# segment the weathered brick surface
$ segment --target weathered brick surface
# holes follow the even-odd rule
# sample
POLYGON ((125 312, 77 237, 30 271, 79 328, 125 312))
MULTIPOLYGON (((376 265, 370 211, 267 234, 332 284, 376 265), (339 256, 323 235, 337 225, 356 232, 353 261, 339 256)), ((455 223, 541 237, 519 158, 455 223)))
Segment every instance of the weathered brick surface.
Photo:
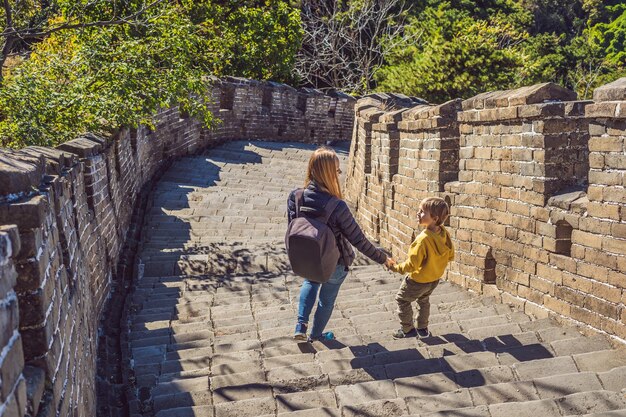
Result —
POLYGON ((18 275, 15 269, 15 259, 20 251, 20 241, 16 225, 0 226, 0 417, 23 417, 27 411, 25 384, 25 378, 23 374, 24 360, 22 338, 18 330, 19 321, 18 300, 15 291, 18 275))
MULTIPOLYGON (((3 275, 0 284, 0 349, 6 349, 10 364, 2 362, 2 404, 19 384, 24 363, 44 371, 46 387, 42 408, 60 416, 96 416, 96 397, 103 413, 129 410, 124 392, 109 383, 122 383, 130 375, 122 375, 120 365, 125 360, 116 340, 122 315, 125 288, 133 273, 136 241, 142 223, 141 212, 149 209, 144 198, 154 180, 166 170, 172 160, 230 140, 262 139, 316 143, 349 140, 354 118, 354 99, 341 93, 327 95, 314 90, 297 90, 282 84, 264 83, 244 79, 228 78, 216 81, 209 98, 211 111, 221 121, 212 129, 204 129, 199 122, 180 113, 177 108, 163 110, 155 118, 155 128, 122 129, 112 137, 101 137, 89 134, 54 148, 31 147, 18 151, 0 150, 0 224, 16 224, 23 243, 21 250, 15 250, 10 264, 0 256, 3 275), (103 318, 102 330, 98 336, 98 321, 103 318)), ((181 343, 194 343, 185 333, 170 336, 181 343)))
POLYGON ((417 206, 425 196, 441 196, 451 203, 450 229, 457 249, 456 260, 448 268, 447 279, 471 289, 497 295, 539 316, 555 313, 579 321, 624 339, 626 335, 623 297, 626 280, 626 117, 620 112, 626 105, 623 79, 598 89, 594 101, 576 101, 575 93, 549 83, 514 90, 485 93, 459 103, 451 102, 437 107, 405 102, 392 108, 382 99, 367 98, 357 101, 355 127, 350 155, 346 194, 356 207, 360 224, 401 259, 417 231, 417 206), (389 156, 398 154, 397 163, 389 156))

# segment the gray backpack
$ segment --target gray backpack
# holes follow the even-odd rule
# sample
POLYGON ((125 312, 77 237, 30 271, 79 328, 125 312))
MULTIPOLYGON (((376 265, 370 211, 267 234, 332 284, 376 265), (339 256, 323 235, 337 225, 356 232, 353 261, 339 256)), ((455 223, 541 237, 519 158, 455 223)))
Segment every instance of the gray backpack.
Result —
POLYGON ((340 200, 332 196, 324 208, 324 215, 316 218, 300 214, 300 208, 303 198, 304 190, 300 189, 295 192, 295 218, 289 223, 285 238, 285 242, 290 263, 295 274, 317 283, 326 283, 338 265, 340 254, 334 233, 327 224, 330 216, 338 204, 340 200))

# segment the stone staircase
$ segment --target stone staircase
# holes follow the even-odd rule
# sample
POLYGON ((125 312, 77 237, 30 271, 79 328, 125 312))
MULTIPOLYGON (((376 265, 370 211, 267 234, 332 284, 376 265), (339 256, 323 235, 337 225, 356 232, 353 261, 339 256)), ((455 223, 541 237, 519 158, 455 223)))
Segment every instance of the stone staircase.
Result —
MULTIPOLYGON (((154 191, 143 234, 140 275, 125 311, 127 359, 126 383, 131 417, 280 416, 462 416, 519 417, 530 416, 626 416, 626 350, 603 336, 563 326, 550 319, 536 320, 490 297, 479 296, 445 281, 433 293, 430 331, 432 338, 395 340, 389 335, 397 328, 394 297, 402 278, 362 259, 350 273, 341 290, 329 327, 337 336, 337 341, 296 344, 292 339, 301 280, 289 273, 282 242, 286 225, 285 205, 288 192, 300 184, 312 147, 298 144, 232 142, 199 156, 181 159, 166 173, 154 191)), ((347 149, 339 149, 340 158, 345 162, 347 149)))

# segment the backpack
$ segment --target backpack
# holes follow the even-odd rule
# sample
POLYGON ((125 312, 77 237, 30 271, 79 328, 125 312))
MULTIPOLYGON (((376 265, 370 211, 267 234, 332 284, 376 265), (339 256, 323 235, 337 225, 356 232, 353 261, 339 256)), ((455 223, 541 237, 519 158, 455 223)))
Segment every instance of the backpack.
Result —
POLYGON ((337 266, 341 255, 338 247, 334 233, 327 224, 330 216, 340 201, 335 197, 331 197, 324 208, 324 215, 317 217, 308 217, 300 213, 300 207, 303 199, 304 189, 296 190, 295 198, 296 210, 294 219, 289 223, 285 238, 285 242, 290 263, 294 273, 311 281, 319 283, 327 282, 337 266))

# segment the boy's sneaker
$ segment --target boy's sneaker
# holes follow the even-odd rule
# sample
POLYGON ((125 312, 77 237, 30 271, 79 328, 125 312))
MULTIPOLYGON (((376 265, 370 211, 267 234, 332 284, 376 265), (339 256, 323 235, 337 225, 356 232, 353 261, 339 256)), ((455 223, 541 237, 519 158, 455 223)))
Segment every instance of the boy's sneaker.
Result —
POLYGON ((307 325, 303 323, 297 323, 295 331, 293 338, 297 341, 307 341, 307 334, 306 336, 307 330, 307 325))
POLYGON ((416 337, 418 333, 417 333, 416 329, 413 329, 408 332, 405 333, 402 329, 399 329, 391 335, 397 339, 413 337, 416 337))
POLYGON ((332 332, 325 332, 321 334, 321 336, 313 338, 312 337, 310 338, 309 339, 310 342, 317 341, 325 341, 334 340, 335 338, 334 333, 332 332))
POLYGON ((430 333, 428 330, 428 328, 424 328, 422 329, 417 329, 416 331, 417 335, 420 339, 422 338, 426 338, 430 337, 430 333))

